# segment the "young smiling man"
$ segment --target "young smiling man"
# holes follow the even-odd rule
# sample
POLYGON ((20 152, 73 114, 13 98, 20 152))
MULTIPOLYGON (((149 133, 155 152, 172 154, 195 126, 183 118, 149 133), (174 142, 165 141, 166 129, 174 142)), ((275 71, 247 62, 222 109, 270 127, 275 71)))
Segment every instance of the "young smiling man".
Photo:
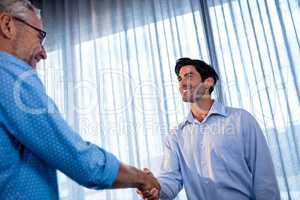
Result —
MULTIPOLYGON (((183 187, 189 200, 272 200, 279 200, 280 196, 270 152, 260 127, 254 118, 247 111, 240 109, 225 106, 210 97, 219 78, 216 72, 211 66, 200 60, 195 60, 188 58, 182 58, 177 61, 175 68, 175 72, 178 78, 180 93, 184 102, 192 103, 191 110, 186 118, 166 139, 163 160, 160 174, 158 178, 161 188, 160 192, 154 189, 150 191, 139 191, 139 194, 145 199, 174 199, 183 187)), ((145 171, 152 175, 150 171, 146 169, 145 171)))
POLYGON ((59 112, 55 104, 47 95, 44 87, 34 70, 41 59, 46 59, 46 53, 43 47, 43 41, 46 35, 43 29, 42 22, 38 15, 38 10, 27 0, 0 0, 0 7, 0 199, 11 200, 27 199, 34 200, 59 200, 56 170, 59 170, 83 186, 96 189, 121 188, 136 188, 147 190, 160 187, 156 179, 140 170, 121 163, 114 155, 95 145, 82 139, 79 135, 70 128, 59 112))

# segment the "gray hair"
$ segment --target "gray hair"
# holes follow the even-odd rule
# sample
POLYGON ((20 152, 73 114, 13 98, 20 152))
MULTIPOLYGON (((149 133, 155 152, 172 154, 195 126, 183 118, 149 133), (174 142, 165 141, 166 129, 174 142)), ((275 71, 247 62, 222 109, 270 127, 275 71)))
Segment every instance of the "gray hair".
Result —
POLYGON ((33 5, 31 3, 29 0, 0 0, 0 12, 7 12, 14 16, 19 17, 25 20, 27 18, 28 12, 28 11, 32 11, 33 12, 40 18, 41 18, 40 14, 40 10, 38 9, 33 5))

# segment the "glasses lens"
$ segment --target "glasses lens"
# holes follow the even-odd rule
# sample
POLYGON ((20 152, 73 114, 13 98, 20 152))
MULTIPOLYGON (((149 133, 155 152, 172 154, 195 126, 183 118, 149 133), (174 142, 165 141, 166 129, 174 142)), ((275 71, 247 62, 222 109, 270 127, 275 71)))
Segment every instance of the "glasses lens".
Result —
POLYGON ((47 33, 41 30, 40 32, 40 36, 41 44, 43 45, 45 42, 46 34, 47 33))

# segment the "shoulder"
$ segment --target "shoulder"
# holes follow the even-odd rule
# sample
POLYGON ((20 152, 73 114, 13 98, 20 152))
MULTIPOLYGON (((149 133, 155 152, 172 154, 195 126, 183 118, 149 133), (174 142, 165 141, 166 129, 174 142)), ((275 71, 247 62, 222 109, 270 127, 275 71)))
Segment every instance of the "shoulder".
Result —
POLYGON ((244 109, 240 108, 230 108, 231 112, 231 117, 233 117, 236 121, 239 120, 239 125, 242 131, 248 133, 250 130, 250 132, 254 130, 255 132, 259 131, 259 132, 261 131, 261 127, 259 121, 255 118, 253 114, 252 114, 248 111, 244 109))
POLYGON ((229 116, 233 117, 237 117, 243 120, 255 120, 252 114, 246 110, 242 108, 228 107, 227 105, 225 108, 226 112, 228 115, 229 116))
POLYGON ((174 127, 170 130, 169 129, 169 133, 166 137, 165 135, 164 141, 164 145, 171 148, 176 148, 176 147, 178 143, 178 139, 182 133, 182 129, 184 128, 186 122, 184 121, 178 124, 178 125, 174 127))
POLYGON ((168 135, 165 137, 164 142, 166 145, 170 145, 177 142, 177 136, 178 132, 177 134, 178 127, 174 127, 174 128, 170 130, 168 135))

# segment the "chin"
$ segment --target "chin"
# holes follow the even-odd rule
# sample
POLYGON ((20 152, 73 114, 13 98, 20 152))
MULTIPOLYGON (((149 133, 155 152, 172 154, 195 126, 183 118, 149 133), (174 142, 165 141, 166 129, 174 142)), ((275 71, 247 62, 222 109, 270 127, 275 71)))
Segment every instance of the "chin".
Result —
POLYGON ((35 61, 31 61, 30 63, 30 67, 31 66, 33 70, 35 70, 37 66, 37 63, 35 61))
POLYGON ((191 97, 188 97, 182 96, 182 101, 188 103, 192 103, 192 101, 191 97))
POLYGON ((31 65, 32 69, 35 70, 36 70, 36 65, 31 65))

